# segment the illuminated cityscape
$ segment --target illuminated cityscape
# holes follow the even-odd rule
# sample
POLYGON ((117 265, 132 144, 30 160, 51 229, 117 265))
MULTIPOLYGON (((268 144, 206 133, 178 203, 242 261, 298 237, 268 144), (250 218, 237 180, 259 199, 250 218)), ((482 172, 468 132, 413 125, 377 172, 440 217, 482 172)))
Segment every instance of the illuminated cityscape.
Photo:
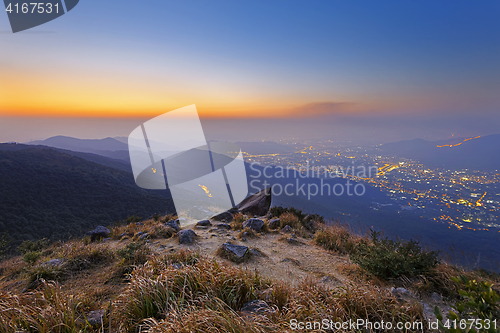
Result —
POLYGON ((468 170, 452 170, 425 165, 405 158, 383 155, 377 147, 368 148, 335 146, 331 141, 316 143, 287 143, 291 152, 253 155, 245 152, 246 162, 293 168, 297 170, 308 167, 315 170, 314 177, 332 177, 332 173, 337 177, 349 178, 367 185, 378 188, 390 198, 390 202, 383 203, 373 202, 370 208, 374 210, 385 209, 393 209, 399 211, 410 211, 418 216, 438 222, 449 224, 449 228, 467 229, 475 231, 482 230, 500 233, 500 173, 468 170), (350 172, 353 167, 357 169, 363 167, 367 170, 375 165, 377 172, 368 176, 350 172))

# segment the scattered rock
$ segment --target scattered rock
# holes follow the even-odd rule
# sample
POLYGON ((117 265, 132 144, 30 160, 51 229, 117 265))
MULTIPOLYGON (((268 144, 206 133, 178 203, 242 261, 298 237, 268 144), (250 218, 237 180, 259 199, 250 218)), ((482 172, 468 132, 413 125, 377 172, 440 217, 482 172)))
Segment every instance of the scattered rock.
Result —
POLYGON ((92 327, 99 326, 100 326, 105 323, 103 323, 105 314, 105 310, 103 309, 99 310, 91 311, 90 312, 86 314, 86 319, 89 325, 94 326, 92 327))
POLYGON ((230 212, 226 211, 226 212, 221 213, 214 216, 211 219, 215 221, 219 221, 232 222, 234 218, 232 214, 230 212))
POLYGON ((250 218, 252 219, 249 219, 242 224, 243 228, 249 228, 257 232, 259 232, 262 228, 264 225, 264 221, 260 219, 254 218, 250 218))
POLYGON ((171 220, 163 224, 167 227, 169 227, 175 230, 175 232, 179 232, 180 230, 179 224, 179 220, 178 219, 176 220, 171 220))
POLYGON ((139 239, 142 240, 146 238, 147 236, 148 238, 148 233, 142 233, 144 234, 140 235, 139 239))
POLYGON ((202 220, 196 223, 196 226, 201 226, 205 227, 210 226, 212 225, 210 221, 211 220, 204 219, 206 220, 202 220))
POLYGON ((300 241, 299 240, 292 236, 293 237, 287 238, 282 239, 292 245, 304 245, 304 243, 300 241))
POLYGON ((242 313, 251 314, 265 314, 272 311, 270 307, 265 301, 261 300, 255 300, 250 302, 246 303, 242 306, 241 311, 242 313))
POLYGON ((144 226, 144 223, 138 222, 134 223, 137 225, 135 226, 144 226))
POLYGON ((95 240, 108 237, 110 233, 110 230, 107 228, 103 226, 97 226, 94 230, 87 232, 87 236, 88 234, 91 238, 91 241, 95 241, 95 240))
POLYGON ((395 296, 399 303, 409 299, 412 295, 411 291, 407 290, 409 289, 401 288, 394 288, 394 287, 390 289, 391 293, 391 294, 395 296))
POLYGON ((208 226, 196 226, 196 224, 194 228, 196 229, 203 230, 209 229, 208 228, 208 226))
POLYGON ((189 229, 185 229, 178 232, 179 242, 181 244, 192 244, 197 236, 195 232, 193 230, 189 229))
POLYGON ((240 203, 237 207, 240 213, 247 214, 254 216, 264 216, 268 212, 271 205, 271 188, 269 187, 247 198, 240 203))
POLYGON ((103 243, 108 241, 112 239, 110 238, 106 238, 102 240, 103 243))
POLYGON ((438 293, 434 292, 431 295, 431 300, 437 303, 441 302, 442 298, 438 293))
POLYGON ((274 219, 268 221, 268 226, 269 228, 275 230, 273 229, 278 229, 280 226, 280 219, 278 218, 274 219))
POLYGON ((234 262, 239 263, 243 262, 244 261, 251 256, 251 252, 250 252, 248 247, 240 245, 236 245, 228 242, 221 245, 218 252, 220 256, 224 257, 234 262))
POLYGON ((64 261, 61 259, 52 259, 43 263, 42 266, 45 266, 58 267, 62 265, 64 261))
POLYGON ((231 228, 231 226, 229 224, 225 223, 220 223, 216 225, 217 228, 222 229, 230 230, 231 228))
POLYGON ((292 228, 288 225, 285 226, 285 227, 280 230, 285 233, 289 233, 292 232, 292 228))

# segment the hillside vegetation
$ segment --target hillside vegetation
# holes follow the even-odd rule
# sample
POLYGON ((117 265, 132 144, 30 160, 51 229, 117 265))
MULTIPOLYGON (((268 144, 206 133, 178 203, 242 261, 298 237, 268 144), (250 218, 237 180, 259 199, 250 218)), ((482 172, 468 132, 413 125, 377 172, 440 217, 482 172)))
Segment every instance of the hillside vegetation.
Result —
POLYGON ((15 247, 25 240, 34 240, 45 237, 53 240, 66 239, 71 236, 80 235, 98 225, 125 219, 127 216, 135 214, 148 218, 156 213, 164 214, 175 212, 171 199, 167 199, 165 191, 154 192, 142 190, 135 185, 132 174, 95 163, 48 148, 28 148, 15 151, 3 149, 6 145, 0 145, 0 204, 0 234, 8 233, 8 238, 15 247))

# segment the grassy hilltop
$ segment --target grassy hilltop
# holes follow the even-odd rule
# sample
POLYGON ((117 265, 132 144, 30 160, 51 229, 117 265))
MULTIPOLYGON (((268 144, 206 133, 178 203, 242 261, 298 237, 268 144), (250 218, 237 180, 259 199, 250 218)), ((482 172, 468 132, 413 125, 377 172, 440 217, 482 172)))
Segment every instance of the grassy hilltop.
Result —
MULTIPOLYGON (((267 216, 259 218, 265 223, 258 230, 243 227, 249 217, 237 213, 229 224, 214 221, 205 226, 187 226, 197 234, 192 244, 180 244, 174 216, 166 216, 110 227, 109 238, 92 240, 87 238, 49 244, 45 241, 25 242, 19 248, 22 255, 3 260, 0 264, 1 285, 0 294, 0 332, 292 332, 300 322, 320 322, 324 319, 342 322, 361 319, 371 322, 410 323, 436 321, 435 306, 442 310, 444 324, 449 310, 454 311, 459 318, 499 318, 498 276, 482 271, 467 271, 444 262, 436 252, 426 251, 413 241, 391 241, 376 233, 356 236, 346 226, 336 222, 326 223, 321 216, 303 214, 298 210, 273 207, 267 216), (223 243, 248 247, 240 257, 228 252, 223 243), (466 304, 454 310, 451 305, 466 304)), ((339 331, 381 331, 364 327, 359 330, 349 327, 339 331)), ((425 325, 423 330, 416 328, 384 331, 429 331, 425 325)), ((327 332, 322 327, 304 331, 327 332)))

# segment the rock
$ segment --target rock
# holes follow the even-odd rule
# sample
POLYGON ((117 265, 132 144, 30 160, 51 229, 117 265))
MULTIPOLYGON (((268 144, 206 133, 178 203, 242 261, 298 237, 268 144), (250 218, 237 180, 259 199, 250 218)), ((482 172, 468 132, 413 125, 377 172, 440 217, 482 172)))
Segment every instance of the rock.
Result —
POLYGON ((127 234, 129 233, 125 232, 121 234, 117 237, 122 238, 124 236, 129 235, 127 234))
POLYGON ((90 312, 85 315, 87 316, 85 316, 88 323, 89 324, 94 327, 96 326, 100 326, 104 324, 103 322, 105 314, 105 310, 103 309, 99 310, 91 311, 90 312))
POLYGON ((43 263, 42 266, 46 266, 57 267, 61 266, 63 264, 63 260, 61 259, 52 259, 43 263))
POLYGON ((196 223, 196 226, 203 226, 205 227, 210 226, 212 225, 210 221, 206 219, 207 220, 202 220, 196 223))
POLYGON ((231 226, 229 224, 225 223, 220 223, 216 225, 217 228, 222 229, 230 230, 231 228, 231 226))
POLYGON ((109 236, 110 232, 111 231, 107 228, 103 226, 97 226, 94 230, 87 232, 87 236, 88 235, 91 237, 91 241, 95 241, 97 239, 106 238, 109 236))
POLYGON ((164 226, 169 227, 175 230, 175 232, 179 232, 180 230, 179 224, 179 220, 178 219, 176 220, 171 220, 165 223, 164 222, 164 226))
POLYGON ((108 241, 112 239, 110 238, 106 238, 102 240, 103 243, 108 241))
POLYGON ((179 242, 181 244, 192 244, 197 236, 195 232, 193 230, 189 229, 185 229, 178 232, 179 242))
POLYGON ((288 225, 285 226, 285 227, 280 230, 285 233, 290 233, 292 230, 292 228, 288 225))
POLYGON ((254 248, 250 249, 250 250, 252 254, 253 255, 257 257, 268 257, 265 253, 256 248, 254 248))
POLYGON ((209 229, 208 228, 208 226, 196 226, 196 224, 194 228, 196 229, 203 230, 209 229))
POLYGON ((143 240, 144 239, 148 236, 148 233, 143 233, 140 237, 139 239, 143 240))
POLYGON ((260 219, 254 218, 252 218, 242 223, 243 228, 249 228, 257 232, 261 232, 260 231, 264 225, 264 221, 260 219))
POLYGON ((409 289, 401 288, 401 287, 399 288, 393 288, 391 289, 391 293, 394 295, 400 295, 411 296, 411 291, 407 290, 409 289))
POLYGON ((442 298, 438 293, 434 292, 431 295, 431 300, 437 303, 441 302, 442 298))
POLYGON ((134 223, 137 225, 135 226, 144 226, 144 223, 138 222, 134 223))
POLYGON ((180 263, 175 263, 171 265, 173 266, 172 267, 177 270, 182 268, 184 266, 180 263))
POLYGON ((223 256, 234 262, 239 263, 243 262, 245 259, 249 257, 251 252, 250 252, 248 247, 240 245, 236 245, 228 242, 221 245, 221 248, 220 248, 222 256, 223 256))
POLYGON ((274 219, 268 221, 268 225, 269 229, 278 229, 280 226, 280 219, 278 218, 274 219))
POLYGON ((289 244, 294 245, 304 245, 304 243, 298 240, 294 237, 290 237, 285 239, 289 244))
POLYGON ((265 314, 271 311, 270 307, 265 301, 261 300, 255 300, 244 304, 241 309, 241 312, 251 314, 265 314))
POLYGON ((221 221, 225 220, 225 222, 232 222, 234 218, 232 214, 230 212, 226 211, 226 212, 221 213, 214 216, 211 219, 215 221, 221 221))
POLYGON ((263 216, 267 214, 271 205, 271 188, 269 187, 247 198, 240 203, 237 207, 240 213, 247 214, 254 216, 263 216))

